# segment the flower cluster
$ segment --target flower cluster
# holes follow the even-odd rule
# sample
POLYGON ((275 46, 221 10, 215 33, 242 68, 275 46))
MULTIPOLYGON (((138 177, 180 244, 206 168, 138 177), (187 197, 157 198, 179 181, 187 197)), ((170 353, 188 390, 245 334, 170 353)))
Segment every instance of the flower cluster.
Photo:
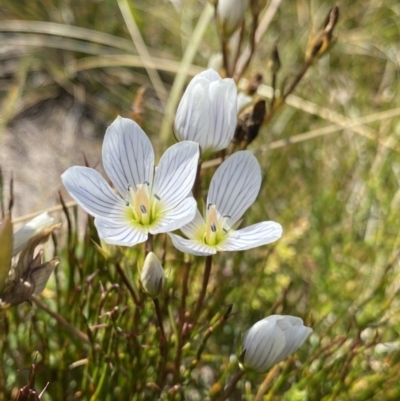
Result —
POLYGON ((197 171, 200 148, 203 152, 210 151, 216 152, 227 147, 232 139, 236 124, 236 87, 232 79, 223 79, 213 70, 208 70, 195 77, 189 85, 179 105, 175 122, 175 135, 181 141, 167 149, 154 172, 154 153, 149 139, 140 127, 132 120, 118 117, 107 130, 103 145, 103 166, 119 195, 115 192, 101 175, 92 168, 76 166, 69 169, 62 175, 63 182, 72 197, 90 214, 95 217, 95 222, 100 238, 108 244, 131 246, 147 241, 148 234, 168 233, 176 247, 181 251, 196 255, 210 255, 220 251, 244 250, 270 243, 280 238, 282 231, 280 224, 273 222, 264 222, 240 230, 236 229, 242 215, 256 199, 261 185, 261 170, 255 157, 248 151, 238 152, 227 158, 217 170, 212 179, 208 196, 205 220, 196 208, 196 202, 191 193, 197 171), (170 233, 180 228, 189 239, 170 233))
MULTIPOLYGON (((107 130, 104 140, 102 154, 104 169, 115 188, 110 186, 100 173, 89 167, 71 167, 61 177, 69 193, 83 209, 94 217, 99 236, 103 243, 124 246, 132 246, 147 241, 149 234, 167 233, 175 247, 182 252, 200 256, 210 257, 218 252, 246 250, 274 242, 282 236, 281 224, 268 220, 238 230, 244 212, 252 205, 259 193, 262 175, 258 161, 250 151, 238 151, 226 158, 213 175, 208 192, 204 218, 197 208, 197 203, 191 191, 198 173, 200 155, 214 153, 227 148, 232 141, 237 121, 238 106, 236 85, 232 79, 223 79, 213 70, 207 70, 194 78, 189 85, 178 108, 174 124, 174 133, 179 142, 167 149, 155 169, 154 164, 154 152, 149 139, 142 129, 132 120, 118 117, 107 130), (187 238, 172 232, 179 229, 187 238)), ((242 367, 262 372, 285 358, 302 344, 312 330, 304 326, 300 318, 289 316, 271 316, 253 325, 244 339, 242 367)), ((166 282, 164 271, 154 252, 149 252, 145 261, 140 280, 143 291, 152 298, 156 298, 161 294, 166 282)), ((218 8, 223 26, 228 35, 240 22, 240 18, 223 18, 225 14, 229 16, 227 2, 221 1, 218 8)), ((247 1, 242 1, 242 7, 247 8, 247 1)))

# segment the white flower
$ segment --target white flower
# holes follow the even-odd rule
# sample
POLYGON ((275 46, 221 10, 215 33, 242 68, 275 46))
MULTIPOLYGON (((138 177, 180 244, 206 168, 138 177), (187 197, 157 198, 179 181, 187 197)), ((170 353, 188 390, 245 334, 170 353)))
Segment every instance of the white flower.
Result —
POLYGON ((259 321, 250 328, 245 335, 243 342, 243 353, 242 364, 245 369, 249 369, 260 373, 264 373, 272 366, 280 362, 296 351, 304 342, 313 330, 309 327, 304 326, 302 319, 297 317, 285 315, 273 315, 259 321))
POLYGON ((17 254, 31 238, 40 232, 54 224, 54 219, 46 212, 39 215, 30 221, 24 226, 13 234, 13 257, 17 254))
POLYGON ((77 166, 69 168, 62 176, 63 183, 70 194, 85 211, 95 217, 95 224, 101 239, 110 244, 126 246, 131 246, 146 241, 148 233, 155 234, 176 230, 192 220, 196 209, 196 201, 189 196, 196 175, 199 153, 198 144, 188 141, 175 144, 164 153, 154 174, 154 152, 149 139, 141 128, 132 120, 118 117, 107 130, 104 140, 102 152, 104 169, 121 196, 117 195, 102 176, 92 168, 77 166))
POLYGON ((236 103, 237 91, 234 81, 230 78, 222 79, 216 71, 209 69, 195 76, 189 84, 182 98, 177 111, 174 124, 174 131, 175 135, 179 141, 188 140, 198 142, 203 152, 211 151, 216 152, 226 148, 232 140, 235 131, 237 119, 236 103))
POLYGON ((230 37, 243 22, 245 13, 248 6, 249 0, 218 0, 217 10, 217 20, 218 26, 222 34, 226 37, 230 37))
POLYGON ((144 290, 149 296, 154 298, 158 296, 162 291, 165 285, 166 278, 164 271, 158 258, 153 252, 149 252, 145 259, 145 260, 140 280, 144 290))
POLYGON ((185 239, 175 234, 169 234, 174 244, 180 251, 196 255, 211 255, 219 251, 232 251, 249 249, 270 243, 281 237, 282 233, 282 228, 280 224, 270 221, 262 222, 239 230, 235 230, 240 218, 257 197, 261 183, 261 170, 256 158, 248 151, 241 151, 235 153, 224 161, 215 173, 211 181, 206 204, 207 208, 205 221, 198 211, 194 220, 180 229, 189 239, 185 239))

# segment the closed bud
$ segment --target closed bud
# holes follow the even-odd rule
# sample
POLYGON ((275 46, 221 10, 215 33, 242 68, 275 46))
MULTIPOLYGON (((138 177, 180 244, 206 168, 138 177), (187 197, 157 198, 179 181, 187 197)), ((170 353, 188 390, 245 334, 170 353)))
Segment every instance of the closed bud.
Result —
POLYGON ((306 339, 312 332, 311 328, 304 326, 302 319, 293 316, 283 315, 271 315, 253 325, 245 335, 243 343, 243 349, 241 357, 241 364, 243 368, 260 373, 265 373, 269 368, 285 359, 302 345, 306 339))
POLYGON ((141 283, 144 290, 150 297, 154 298, 158 297, 161 293, 165 286, 166 279, 165 274, 160 262, 155 253, 151 252, 146 256, 143 268, 141 274, 141 283))
POLYGON ((203 153, 209 151, 215 152, 227 148, 233 137, 237 120, 237 89, 233 80, 229 78, 222 79, 216 71, 209 69, 195 76, 189 84, 182 98, 177 111, 174 123, 174 132, 176 137, 179 141, 183 141, 187 140, 197 142, 200 146, 203 153))
POLYGON ((237 30, 244 20, 244 16, 249 4, 249 0, 218 0, 216 11, 217 19, 217 24, 221 34, 223 37, 228 38, 237 30))

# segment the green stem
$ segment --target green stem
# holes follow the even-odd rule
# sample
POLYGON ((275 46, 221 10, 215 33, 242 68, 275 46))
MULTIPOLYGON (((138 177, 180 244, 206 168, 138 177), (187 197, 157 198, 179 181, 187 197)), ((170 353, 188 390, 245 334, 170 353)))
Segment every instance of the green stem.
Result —
POLYGON ((240 370, 233 378, 229 385, 226 388, 220 396, 214 401, 223 401, 225 400, 231 395, 235 388, 239 380, 244 376, 245 372, 246 371, 240 370))
POLYGON ((117 271, 128 290, 131 295, 136 307, 139 307, 141 304, 140 300, 124 271, 120 264, 117 262, 115 265, 117 271))
POLYGON ((202 309, 203 305, 203 303, 206 293, 209 280, 212 266, 212 255, 210 255, 206 257, 205 263, 205 267, 203 277, 202 288, 199 296, 197 302, 194 313, 193 314, 192 319, 193 329, 196 324, 202 309))
POLYGON ((164 384, 165 372, 166 360, 168 351, 167 347, 167 343, 163 324, 162 313, 159 302, 159 301, 156 297, 153 301, 155 308, 158 324, 160 331, 160 359, 158 373, 158 379, 157 383, 161 390, 164 384))

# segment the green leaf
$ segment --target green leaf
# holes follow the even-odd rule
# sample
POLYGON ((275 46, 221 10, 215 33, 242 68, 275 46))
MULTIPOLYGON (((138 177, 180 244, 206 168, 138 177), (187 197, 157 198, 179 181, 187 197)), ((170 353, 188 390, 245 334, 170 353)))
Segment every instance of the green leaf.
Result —
POLYGON ((3 290, 11 265, 12 254, 13 246, 13 230, 10 215, 7 213, 0 226, 0 294, 3 290))

